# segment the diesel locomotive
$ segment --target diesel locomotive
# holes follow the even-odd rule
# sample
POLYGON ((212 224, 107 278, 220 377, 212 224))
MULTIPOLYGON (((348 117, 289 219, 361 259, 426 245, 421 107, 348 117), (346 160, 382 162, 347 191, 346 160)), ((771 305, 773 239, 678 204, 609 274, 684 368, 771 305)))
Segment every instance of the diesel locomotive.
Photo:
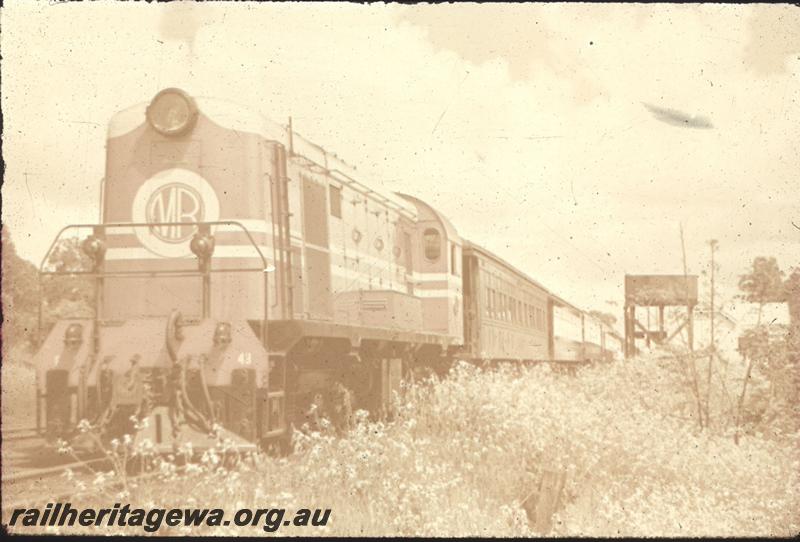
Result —
MULTIPOLYGON (((78 236, 91 268, 71 272, 94 283, 94 317, 58 320, 43 339, 33 361, 37 368, 37 428, 50 437, 67 438, 85 418, 110 438, 131 432, 166 452, 187 441, 201 447, 222 434, 238 445, 286 446, 293 428, 303 423, 311 405, 344 390, 352 399, 352 407, 390 416, 401 381, 422 366, 443 371, 452 359, 574 362, 615 358, 622 344, 615 332, 487 250, 462 238, 449 219, 415 196, 376 191, 336 155, 250 109, 227 101, 191 96, 178 88, 167 88, 148 101, 117 113, 109 122, 99 223, 66 226, 57 237, 78 236)), ((45 255, 39 276, 52 275, 45 255)))

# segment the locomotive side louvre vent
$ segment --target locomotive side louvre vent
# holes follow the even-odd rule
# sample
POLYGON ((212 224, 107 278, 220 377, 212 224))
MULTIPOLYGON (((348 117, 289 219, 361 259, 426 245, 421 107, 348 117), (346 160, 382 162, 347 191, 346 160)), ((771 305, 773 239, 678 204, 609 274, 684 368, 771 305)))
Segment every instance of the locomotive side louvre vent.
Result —
POLYGON ((388 306, 388 300, 385 298, 376 299, 362 300, 361 305, 362 310, 369 311, 383 311, 387 310, 388 306))

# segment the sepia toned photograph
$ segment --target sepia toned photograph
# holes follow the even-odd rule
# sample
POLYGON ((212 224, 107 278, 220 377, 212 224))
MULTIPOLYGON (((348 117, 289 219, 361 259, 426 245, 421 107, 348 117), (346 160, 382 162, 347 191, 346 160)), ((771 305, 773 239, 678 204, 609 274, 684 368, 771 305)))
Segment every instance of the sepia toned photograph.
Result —
POLYGON ((790 537, 800 532, 800 7, 788 4, 755 4, 196 2, 14 0, 0 7, 2 123, 2 374, 0 404, 2 530, 11 535, 398 537, 790 537))

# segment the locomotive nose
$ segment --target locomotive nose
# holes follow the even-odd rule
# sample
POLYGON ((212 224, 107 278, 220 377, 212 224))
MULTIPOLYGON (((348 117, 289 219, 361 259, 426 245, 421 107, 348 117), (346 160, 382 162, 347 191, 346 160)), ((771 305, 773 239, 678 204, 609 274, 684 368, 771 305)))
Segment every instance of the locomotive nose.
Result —
POLYGON ((165 136, 172 137, 183 135, 191 131, 197 119, 198 110, 194 101, 186 92, 177 88, 168 88, 157 93, 147 108, 146 115, 149 124, 158 132, 165 136))

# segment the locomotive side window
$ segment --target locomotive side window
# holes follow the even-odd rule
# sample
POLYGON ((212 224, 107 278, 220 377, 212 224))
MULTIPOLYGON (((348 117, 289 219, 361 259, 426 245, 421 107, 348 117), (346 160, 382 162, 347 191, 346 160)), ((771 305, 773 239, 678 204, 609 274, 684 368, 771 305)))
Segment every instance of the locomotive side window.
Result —
POLYGON ((330 214, 335 217, 342 218, 341 201, 341 189, 333 185, 329 185, 330 214))
POLYGON ((441 255, 441 235, 437 229, 431 228, 427 228, 423 234, 424 254, 426 259, 433 262, 438 261, 441 255))

